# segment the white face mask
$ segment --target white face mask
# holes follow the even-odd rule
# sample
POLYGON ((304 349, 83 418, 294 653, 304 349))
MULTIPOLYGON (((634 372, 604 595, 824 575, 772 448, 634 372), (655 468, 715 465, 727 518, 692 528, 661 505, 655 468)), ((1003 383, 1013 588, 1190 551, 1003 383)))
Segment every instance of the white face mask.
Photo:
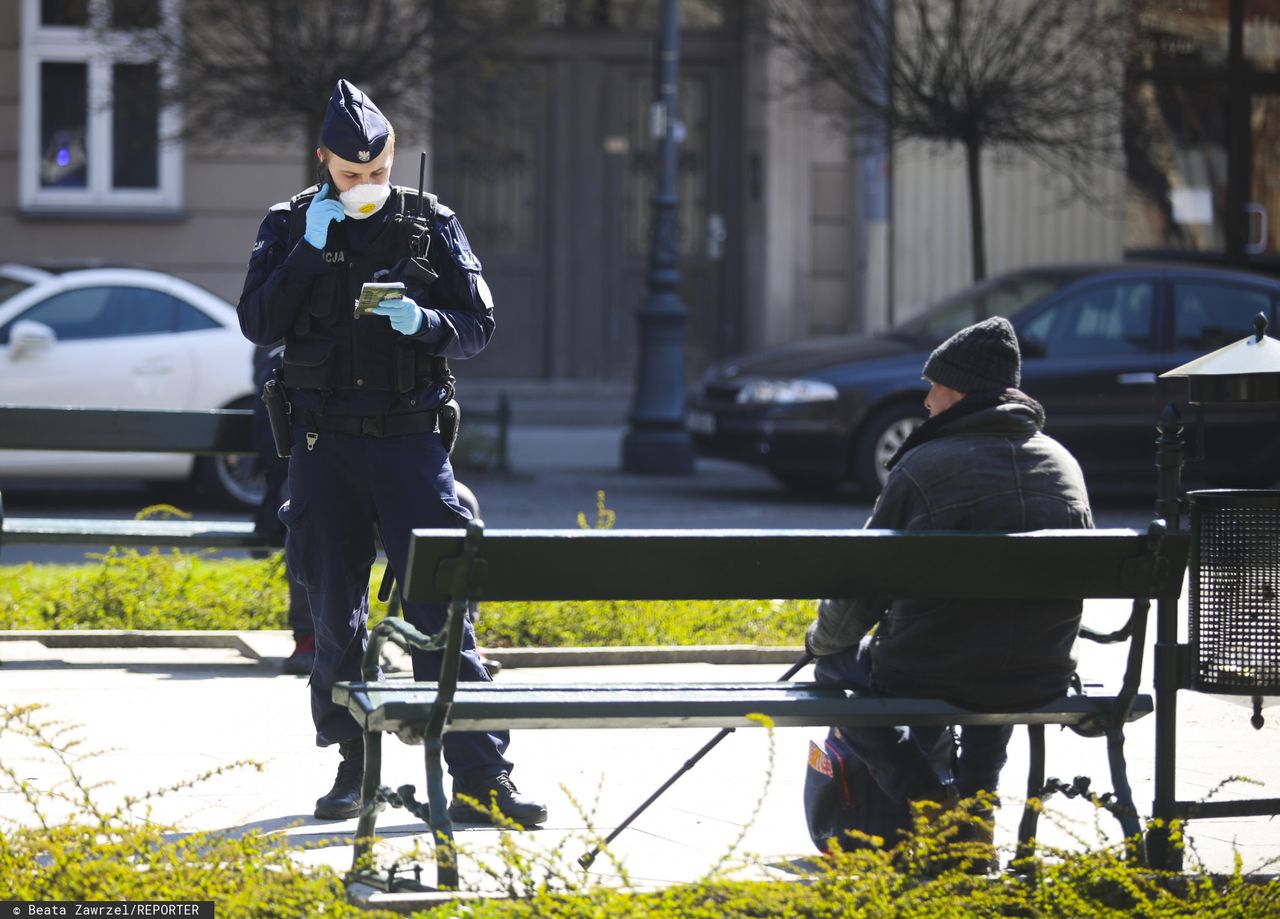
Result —
POLYGON ((388 199, 390 192, 390 185, 385 183, 379 184, 362 183, 340 193, 339 198, 347 217, 358 220, 366 219, 378 211, 388 199))

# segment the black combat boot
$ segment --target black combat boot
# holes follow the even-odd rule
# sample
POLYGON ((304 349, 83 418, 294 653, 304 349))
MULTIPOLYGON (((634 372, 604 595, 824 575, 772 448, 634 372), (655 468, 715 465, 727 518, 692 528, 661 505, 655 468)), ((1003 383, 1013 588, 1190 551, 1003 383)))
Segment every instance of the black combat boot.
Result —
POLYGON ((363 743, 361 738, 339 741, 339 750, 342 757, 332 789, 327 794, 316 801, 315 818, 335 820, 359 816, 363 773, 363 743))
POLYGON ((545 805, 519 793, 506 771, 478 783, 465 785, 454 782, 454 798, 449 807, 449 816, 454 822, 490 824, 494 822, 492 813, 486 809, 495 807, 507 819, 523 827, 538 825, 547 821, 547 810, 545 805), (479 804, 481 809, 459 799, 459 794, 475 799, 479 804))

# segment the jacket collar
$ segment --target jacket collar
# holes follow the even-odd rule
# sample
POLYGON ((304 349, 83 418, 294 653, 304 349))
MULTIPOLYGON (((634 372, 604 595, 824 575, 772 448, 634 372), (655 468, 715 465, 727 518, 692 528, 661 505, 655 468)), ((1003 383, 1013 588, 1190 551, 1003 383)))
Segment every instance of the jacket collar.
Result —
POLYGON ((918 446, 948 434, 958 433, 957 428, 970 428, 971 416, 1007 405, 1018 406, 1030 410, 1036 431, 1042 430, 1045 422, 1044 408, 1038 402, 1017 389, 1011 388, 1002 391, 969 394, 946 410, 927 419, 911 433, 885 465, 887 469, 892 469, 906 453, 918 446))

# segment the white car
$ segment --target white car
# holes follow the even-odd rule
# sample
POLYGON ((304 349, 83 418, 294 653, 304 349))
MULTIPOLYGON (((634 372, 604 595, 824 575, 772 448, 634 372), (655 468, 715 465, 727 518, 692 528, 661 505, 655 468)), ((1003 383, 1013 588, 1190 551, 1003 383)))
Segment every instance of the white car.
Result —
MULTIPOLYGON (((242 336, 234 307, 204 289, 168 274, 134 268, 82 268, 57 272, 8 263, 0 266, 0 404, 155 409, 251 408, 253 345, 242 336)), ((257 506, 263 488, 253 457, 196 457, 186 454, 59 452, 0 450, 0 483, 21 478, 112 478, 155 481, 187 480, 211 497, 245 506, 257 506)))

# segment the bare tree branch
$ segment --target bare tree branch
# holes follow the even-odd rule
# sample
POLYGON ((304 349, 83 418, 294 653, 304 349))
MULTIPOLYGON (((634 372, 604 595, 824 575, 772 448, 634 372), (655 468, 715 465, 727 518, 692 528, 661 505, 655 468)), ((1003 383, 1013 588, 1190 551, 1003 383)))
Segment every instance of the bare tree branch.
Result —
MULTIPOLYGON (((173 77, 166 83, 164 102, 184 107, 183 136, 193 140, 237 138, 298 140, 309 172, 324 105, 338 79, 345 77, 360 86, 399 122, 430 120, 428 89, 434 81, 446 80, 462 66, 474 67, 500 60, 515 37, 537 26, 537 4, 522 0, 183 0, 177 28, 137 38, 148 54, 162 60, 173 77)), ((471 81, 450 81, 455 91, 470 91, 471 81)))
POLYGON ((1097 169, 1122 166, 1123 68, 1133 30, 1135 6, 1128 0, 765 0, 768 33, 798 64, 801 84, 835 86, 845 101, 839 112, 856 150, 866 151, 909 140, 961 146, 968 161, 974 278, 986 274, 979 161, 986 149, 1019 152, 1065 179, 1070 195, 1097 202, 1097 169))

